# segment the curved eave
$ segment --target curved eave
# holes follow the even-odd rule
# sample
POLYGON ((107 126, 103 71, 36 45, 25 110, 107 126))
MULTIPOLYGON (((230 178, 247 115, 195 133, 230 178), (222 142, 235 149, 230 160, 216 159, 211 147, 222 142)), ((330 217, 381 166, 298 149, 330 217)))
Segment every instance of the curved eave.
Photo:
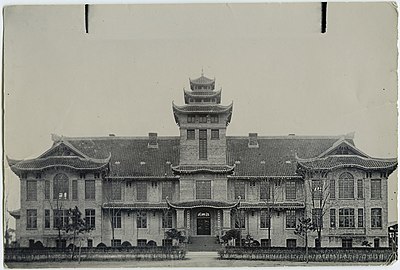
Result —
POLYGON ((40 171, 48 169, 55 167, 61 167, 76 170, 99 170, 105 168, 109 163, 111 157, 111 153, 108 158, 104 159, 95 159, 91 158, 87 159, 78 157, 65 156, 59 157, 54 157, 52 156, 44 158, 39 159, 21 160, 14 160, 7 157, 8 162, 11 170, 15 173, 34 171, 40 171), (34 166, 26 168, 22 167, 24 165, 31 162, 35 162, 40 160, 45 162, 54 158, 73 159, 78 159, 84 162, 89 162, 98 166, 93 166, 87 167, 83 166, 79 166, 68 164, 59 164, 57 163, 34 167, 34 166))
MULTIPOLYGON (((313 170, 333 170, 343 168, 355 168, 363 170, 385 170, 394 171, 397 166, 397 159, 383 159, 367 158, 359 156, 349 156, 361 160, 366 161, 381 162, 390 163, 388 164, 383 164, 380 166, 365 165, 354 162, 347 162, 343 161, 343 163, 334 165, 328 166, 320 166, 314 163, 320 162, 324 162, 328 159, 339 156, 330 156, 323 158, 303 159, 297 158, 298 169, 313 170)), ((349 158, 348 154, 340 157, 345 158, 349 158)), ((340 161, 336 162, 340 163, 340 161)))
POLYGON ((193 91, 189 91, 184 89, 183 91, 186 101, 186 96, 196 98, 204 97, 211 98, 218 96, 221 96, 222 90, 223 89, 220 89, 216 91, 212 90, 206 92, 208 93, 201 92, 203 93, 201 95, 200 92, 193 91))
POLYGON ((201 76, 201 77, 191 80, 193 79, 189 78, 190 85, 195 85, 204 86, 211 85, 215 85, 215 78, 213 79, 208 78, 204 76, 201 76), (204 81, 201 81, 202 80, 204 81))
POLYGON ((20 211, 21 213, 20 209, 18 210, 16 210, 8 211, 10 215, 16 219, 19 219, 21 215, 20 211))
POLYGON ((176 209, 184 209, 203 208, 223 209, 231 209, 236 207, 240 204, 240 200, 236 201, 238 202, 230 203, 225 203, 227 204, 222 206, 214 205, 212 204, 216 201, 195 201, 192 203, 199 203, 196 205, 197 204, 191 205, 184 205, 192 202, 171 203, 168 199, 166 200, 169 207, 176 209))
POLYGON ((168 204, 164 203, 157 203, 153 204, 149 203, 134 203, 130 204, 118 203, 103 203, 102 208, 106 210, 111 209, 133 210, 153 210, 168 209, 168 204))
POLYGON ((239 207, 239 209, 265 209, 269 208, 276 209, 301 209, 305 208, 305 204, 303 203, 250 203, 242 202, 239 207))
POLYGON ((207 168, 189 169, 180 169, 179 166, 175 166, 177 167, 172 167, 172 170, 177 173, 180 174, 187 174, 206 173, 210 173, 223 174, 230 173, 232 172, 234 168, 233 166, 231 167, 229 166, 225 169, 219 169, 207 168))
MULTIPOLYGON (((205 113, 224 113, 228 112, 231 114, 232 114, 233 106, 233 101, 231 104, 226 106, 220 105, 213 105, 219 109, 219 110, 206 109, 206 108, 203 110, 195 110, 191 111, 189 110, 185 110, 185 108, 193 106, 202 107, 202 106, 207 107, 211 106, 209 105, 211 104, 197 105, 199 104, 193 105, 187 105, 179 106, 173 103, 172 102, 174 115, 177 113, 182 113, 189 114, 194 113, 192 114, 205 113)), ((230 115, 229 117, 229 122, 230 120, 230 115)))

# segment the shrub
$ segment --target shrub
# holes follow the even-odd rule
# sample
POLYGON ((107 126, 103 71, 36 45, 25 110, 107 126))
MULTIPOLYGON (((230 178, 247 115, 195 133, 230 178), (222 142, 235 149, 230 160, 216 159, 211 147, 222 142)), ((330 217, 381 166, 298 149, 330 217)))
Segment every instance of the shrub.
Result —
POLYGON ((130 242, 129 241, 125 241, 120 245, 123 247, 131 247, 132 246, 130 242))

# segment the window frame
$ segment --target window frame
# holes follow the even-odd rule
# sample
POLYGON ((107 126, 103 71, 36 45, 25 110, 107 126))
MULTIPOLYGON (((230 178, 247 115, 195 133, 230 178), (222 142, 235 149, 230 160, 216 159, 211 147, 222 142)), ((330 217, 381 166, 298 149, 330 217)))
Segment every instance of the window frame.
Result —
POLYGON ((212 181, 210 180, 196 180, 195 184, 196 192, 196 199, 212 199, 212 181))
POLYGON ((354 176, 348 172, 343 172, 339 177, 339 199, 354 199, 355 195, 354 186, 355 188, 354 180, 354 176))
POLYGON ((30 230, 39 228, 37 227, 38 223, 37 220, 38 216, 37 209, 27 209, 26 212, 26 229, 30 230))
POLYGON ((26 201, 37 201, 37 191, 38 181, 36 180, 27 180, 26 183, 26 201))
POLYGON ((339 228, 355 228, 355 213, 354 208, 340 208, 339 211, 339 228))
POLYGON ((186 133, 187 137, 187 140, 194 140, 196 139, 195 130, 196 129, 187 129, 187 135, 186 133))
POLYGON ((285 199, 288 200, 296 200, 297 198, 297 181, 293 180, 287 180, 285 183, 285 199))
POLYGON ((286 229, 296 229, 296 210, 287 210, 286 213, 286 221, 285 223, 286 229))
POLYGON ((143 229, 147 228, 147 212, 138 212, 136 215, 136 225, 138 229, 143 229))
POLYGON ((96 181, 94 180, 85 180, 85 200, 95 200, 96 198, 96 181))

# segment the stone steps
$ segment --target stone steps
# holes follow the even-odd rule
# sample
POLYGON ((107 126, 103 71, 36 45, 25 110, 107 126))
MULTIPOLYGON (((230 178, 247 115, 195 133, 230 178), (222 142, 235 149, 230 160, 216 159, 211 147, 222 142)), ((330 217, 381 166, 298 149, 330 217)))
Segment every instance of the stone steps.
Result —
POLYGON ((192 236, 190 239, 191 243, 187 246, 189 251, 218 251, 221 247, 220 243, 216 243, 216 237, 214 236, 192 236))

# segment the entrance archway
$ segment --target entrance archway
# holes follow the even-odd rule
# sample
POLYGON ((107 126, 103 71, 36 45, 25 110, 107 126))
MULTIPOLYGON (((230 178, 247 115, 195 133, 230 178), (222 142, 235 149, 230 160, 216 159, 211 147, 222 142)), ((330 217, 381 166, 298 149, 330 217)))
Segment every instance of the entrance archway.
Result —
POLYGON ((211 235, 211 220, 210 213, 206 211, 201 211, 203 212, 198 212, 197 217, 197 235, 211 235))

